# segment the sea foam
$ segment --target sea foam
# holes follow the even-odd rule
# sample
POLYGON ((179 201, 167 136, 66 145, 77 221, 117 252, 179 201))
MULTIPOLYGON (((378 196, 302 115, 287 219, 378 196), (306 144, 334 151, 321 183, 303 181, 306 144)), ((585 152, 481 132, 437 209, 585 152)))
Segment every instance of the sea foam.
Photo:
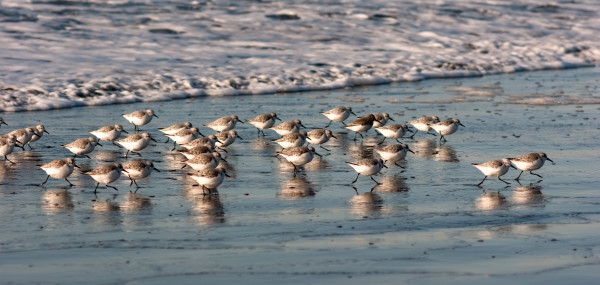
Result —
MULTIPOLYGON (((169 100, 201 96, 234 96, 322 90, 439 78, 468 77, 536 70, 572 68, 594 66, 600 59, 600 43, 597 39, 600 7, 594 0, 562 1, 543 4, 533 0, 524 0, 517 3, 500 1, 369 1, 368 5, 359 0, 328 3, 305 1, 248 2, 244 1, 146 1, 138 0, 106 1, 36 1, 4 0, 0 6, 0 44, 2 51, 0 77, 0 112, 42 110, 80 106, 169 100)), ((578 102, 575 95, 563 101, 540 98, 520 102, 578 102)))

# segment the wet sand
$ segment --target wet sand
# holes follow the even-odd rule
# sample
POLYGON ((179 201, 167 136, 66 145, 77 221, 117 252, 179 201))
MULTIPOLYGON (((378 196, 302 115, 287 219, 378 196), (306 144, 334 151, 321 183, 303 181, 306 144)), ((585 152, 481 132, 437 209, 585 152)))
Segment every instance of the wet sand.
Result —
MULTIPOLYGON (((1 115, 10 126, 2 126, 0 133, 41 123, 50 131, 28 151, 17 150, 8 157, 17 164, 0 163, 0 274, 3 284, 116 284, 151 284, 208 282, 262 284, 300 283, 319 284, 407 283, 420 284, 456 283, 467 284, 544 283, 548 284, 591 283, 597 279, 600 213, 598 150, 600 105, 583 103, 597 99, 600 69, 585 69, 520 73, 479 78, 435 80, 334 91, 234 97, 208 97, 166 102, 86 107, 39 112, 5 113, 1 115), (152 107, 159 117, 143 127, 161 142, 165 140, 156 129, 188 120, 198 127, 224 115, 236 114, 244 120, 274 110, 283 120, 300 119, 309 129, 326 126, 328 120, 317 112, 349 104, 358 115, 387 111, 398 124, 426 115, 460 119, 464 125, 442 145, 436 137, 419 132, 414 139, 403 139, 417 154, 408 154, 402 168, 392 165, 374 178, 384 183, 376 188, 367 176, 350 185, 356 174, 345 162, 371 156, 379 139, 372 130, 366 139, 356 141, 335 122, 331 127, 337 137, 325 146, 330 152, 316 148, 324 159, 315 159, 294 179, 291 165, 274 155, 279 146, 269 141, 278 137, 272 130, 263 139, 250 124, 239 124, 236 128, 243 139, 235 142, 225 155, 230 175, 218 189, 218 195, 205 196, 181 168, 183 157, 169 151, 172 144, 154 143, 140 153, 162 171, 138 182, 143 188, 133 195, 125 177, 112 184, 120 190, 100 187, 94 196, 95 182, 85 175, 75 173, 68 179, 76 185, 68 189, 64 180, 50 180, 44 188, 37 187, 47 176, 36 166, 71 154, 58 146, 84 136, 101 126, 119 123, 131 132, 134 128, 119 115, 152 107), (512 169, 503 178, 511 182, 510 186, 490 177, 481 187, 475 186, 484 176, 470 164, 506 157, 515 157, 532 152, 545 152, 556 164, 547 163, 537 172, 543 179, 524 173, 519 184, 513 179, 520 173, 512 169), (548 104, 554 100, 580 104, 548 104)), ((86 170, 110 161, 125 161, 123 151, 106 142, 87 158, 75 160, 86 170)), ((203 134, 213 133, 208 128, 199 127, 203 134)))

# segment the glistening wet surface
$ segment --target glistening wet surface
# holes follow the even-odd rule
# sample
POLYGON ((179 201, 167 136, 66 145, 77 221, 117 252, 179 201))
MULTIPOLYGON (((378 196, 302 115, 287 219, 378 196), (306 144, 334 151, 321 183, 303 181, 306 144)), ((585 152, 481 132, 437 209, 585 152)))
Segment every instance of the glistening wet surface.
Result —
MULTIPOLYGON (((4 283, 162 284, 167 282, 188 283, 203 281, 273 284, 288 283, 388 283, 402 281, 419 284, 448 283, 472 283, 541 282, 559 284, 575 280, 582 283, 596 280, 599 260, 595 253, 599 247, 600 197, 598 173, 599 104, 508 104, 512 95, 581 98, 598 98, 598 68, 586 69, 524 73, 469 79, 438 80, 329 92, 232 97, 209 97, 167 102, 75 108, 52 111, 1 114, 10 127, 2 126, 0 132, 42 123, 50 133, 33 144, 34 150, 17 150, 8 157, 17 164, 0 163, 0 274, 4 283), (426 115, 460 119, 464 125, 442 145, 437 137, 419 132, 414 139, 401 138, 416 154, 409 153, 401 168, 390 164, 375 180, 384 183, 376 187, 371 179, 362 176, 351 186, 356 174, 345 162, 373 156, 373 149, 380 140, 371 129, 364 140, 352 141, 353 136, 335 122, 331 127, 337 138, 316 151, 324 156, 311 162, 294 178, 292 166, 274 154, 279 147, 270 141, 278 136, 270 130, 267 137, 257 137, 255 127, 240 123, 236 128, 243 140, 236 141, 225 154, 229 176, 218 189, 218 195, 205 196, 181 168, 183 156, 173 153, 157 129, 189 120, 205 134, 213 133, 201 125, 233 113, 246 120, 261 113, 276 112, 284 120, 299 119, 310 129, 326 126, 328 120, 317 112, 349 104, 358 115, 387 111, 398 124, 426 115), (47 177, 36 165, 72 155, 60 145, 88 135, 88 131, 110 124, 123 124, 128 132, 134 129, 119 115, 152 107, 159 117, 143 128, 159 140, 140 153, 162 171, 138 182, 143 188, 133 195, 125 177, 112 184, 120 190, 100 187, 94 196, 95 181, 77 172, 68 179, 77 186, 66 188, 66 181, 50 179, 45 189, 36 186, 47 177), (519 184, 513 179, 520 173, 512 169, 503 178, 512 183, 508 186, 494 178, 488 178, 481 188, 475 186, 484 176, 470 164, 531 153, 544 151, 556 164, 547 163, 537 172, 543 179, 524 172, 519 184), (468 94, 463 90, 478 90, 480 95, 468 94)), ((75 159, 84 170, 113 161, 124 162, 124 152, 106 141, 86 158, 75 159)))

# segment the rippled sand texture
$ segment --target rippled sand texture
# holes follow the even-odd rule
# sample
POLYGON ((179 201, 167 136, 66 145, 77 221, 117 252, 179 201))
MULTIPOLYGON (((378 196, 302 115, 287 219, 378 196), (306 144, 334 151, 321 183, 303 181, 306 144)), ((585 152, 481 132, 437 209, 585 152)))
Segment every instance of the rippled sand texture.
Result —
MULTIPOLYGON (((339 88, 435 78, 449 78, 531 70, 568 68, 594 65, 600 60, 600 43, 597 39, 600 7, 596 0, 562 1, 523 0, 519 1, 389 1, 385 0, 361 1, 237 1, 125 0, 105 1, 3 0, 0 6, 0 67, 0 111, 39 110, 86 105, 99 105, 129 102, 166 100, 208 95, 258 94, 339 88)), ((545 102, 533 99, 524 103, 545 102)))
MULTIPOLYGON (((597 68, 525 73, 470 79, 434 80, 332 92, 234 97, 207 97, 159 103, 143 103, 2 114, 9 126, 1 126, 0 133, 43 122, 49 132, 30 149, 9 155, 16 164, 0 163, 0 283, 17 284, 149 284, 210 282, 256 284, 362 284, 369 283, 468 284, 542 283, 547 284, 595 283, 600 245, 600 199, 598 171, 599 105, 585 104, 553 105, 510 104, 514 95, 559 94, 572 98, 597 98, 600 74, 597 68), (323 157, 307 164, 294 179, 292 165, 274 154, 280 148, 270 140, 277 138, 274 132, 266 129, 267 137, 258 137, 254 126, 239 123, 235 128, 244 140, 237 140, 224 155, 229 176, 218 189, 218 195, 204 196, 202 189, 184 174, 182 156, 172 152, 157 128, 189 121, 205 135, 214 133, 203 125, 223 116, 236 114, 243 120, 273 110, 284 120, 300 119, 309 128, 323 127, 330 121, 317 112, 348 104, 359 115, 385 111, 398 123, 433 115, 445 118, 459 118, 463 125, 441 145, 438 138, 419 131, 414 140, 402 138, 416 154, 408 153, 406 160, 385 168, 375 179, 383 183, 378 186, 365 176, 350 185, 356 174, 345 162, 373 156, 373 149, 381 139, 371 130, 363 141, 352 141, 353 134, 343 132, 340 122, 331 124, 336 138, 324 145, 330 152, 316 148, 323 157), (69 179, 76 186, 65 189, 66 180, 50 179, 45 189, 35 186, 47 177, 36 165, 72 155, 59 145, 90 134, 86 133, 108 124, 123 124, 126 131, 134 130, 120 114, 152 108, 160 116, 141 128, 157 139, 141 153, 160 170, 137 182, 142 188, 132 195, 127 178, 112 183, 119 191, 101 186, 94 196, 95 183, 89 176, 75 173, 69 179), (536 171, 544 180, 524 172, 520 185, 513 180, 519 173, 512 169, 503 177, 511 186, 489 177, 481 187, 474 186, 484 178, 471 164, 543 151, 554 161, 536 171), (469 90, 495 95, 478 95, 469 90)), ((75 160, 85 171, 112 161, 123 162, 124 151, 107 142, 86 157, 75 160)))

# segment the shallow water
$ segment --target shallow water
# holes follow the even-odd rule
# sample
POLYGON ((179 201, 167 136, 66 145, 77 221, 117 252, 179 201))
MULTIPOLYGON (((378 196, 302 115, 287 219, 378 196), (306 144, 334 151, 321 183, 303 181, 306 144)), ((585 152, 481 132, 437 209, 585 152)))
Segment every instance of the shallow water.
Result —
MULTIPOLYGON (((0 274, 4 283, 163 284, 169 282, 188 284, 206 281, 272 284, 291 283, 321 283, 350 284, 406 282, 419 284, 452 283, 480 283, 503 284, 510 282, 562 284, 566 282, 589 283, 597 279, 600 213, 600 199, 598 171, 599 105, 552 104, 548 105, 508 104, 510 96, 560 95, 564 98, 597 98, 599 68, 524 73, 468 79, 433 80, 338 91, 235 97, 206 97, 158 103, 143 103, 2 114, 9 127, 2 126, 1 133, 43 122, 50 133, 34 144, 34 150, 19 151, 9 156, 17 164, 0 163, 0 274), (415 151, 399 167, 391 166, 375 178, 384 184, 371 190, 375 182, 363 176, 352 186, 356 173, 343 162, 371 156, 378 139, 371 130, 367 139, 355 141, 335 123, 331 127, 338 137, 325 146, 332 151, 316 150, 325 156, 308 164, 295 179, 290 165, 274 156, 276 133, 268 131, 268 136, 257 138, 256 129, 245 123, 235 127, 243 138, 229 147, 226 155, 230 175, 218 189, 219 195, 207 196, 185 176, 180 157, 169 151, 171 144, 155 143, 141 153, 162 171, 138 182, 144 188, 130 195, 129 181, 123 178, 112 184, 120 190, 101 187, 94 196, 95 181, 76 173, 69 178, 76 186, 66 189, 64 180, 50 180, 45 189, 35 186, 47 177, 36 165, 71 155, 58 145, 74 140, 103 125, 121 123, 128 130, 134 129, 119 114, 152 107, 159 117, 143 128, 164 142, 156 128, 188 120, 198 127, 226 114, 236 114, 244 120, 260 113, 276 111, 283 120, 299 118, 309 128, 323 127, 329 121, 317 112, 341 105, 350 105, 358 115, 386 111, 399 123, 425 115, 459 118, 464 125, 442 145, 435 136, 418 133, 414 140, 402 139, 415 151), (505 176, 510 186, 490 177, 480 188, 475 186, 484 176, 469 164, 543 151, 554 161, 537 171, 544 179, 524 173, 520 185, 513 180, 519 173, 513 169, 505 176)), ((91 154, 92 159, 78 158, 77 163, 87 170, 110 161, 124 161, 122 150, 106 142, 91 154)), ((212 133, 210 129, 200 127, 202 134, 212 133)))

